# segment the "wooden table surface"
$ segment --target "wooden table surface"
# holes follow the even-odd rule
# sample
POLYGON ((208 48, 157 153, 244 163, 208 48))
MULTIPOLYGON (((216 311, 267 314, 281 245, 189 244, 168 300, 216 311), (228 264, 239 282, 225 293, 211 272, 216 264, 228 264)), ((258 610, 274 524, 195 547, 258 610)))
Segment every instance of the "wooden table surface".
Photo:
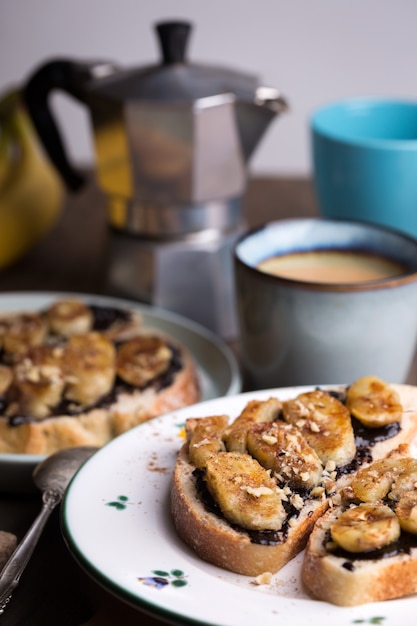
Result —
MULTIPOLYGON (((2 626, 79 626, 83 624, 90 626, 108 626, 112 624, 156 626, 159 622, 121 603, 102 590, 81 571, 67 550, 60 532, 58 512, 54 512, 29 565, 5 613, 0 617, 2 626)), ((60 219, 52 231, 31 253, 11 267, 0 272, 0 292, 21 291, 71 291, 85 293, 107 293, 104 274, 107 234, 105 201, 92 179, 81 192, 68 198, 60 219)), ((317 215, 312 185, 309 180, 294 178, 290 179, 260 178, 250 180, 245 201, 245 215, 249 226, 257 226, 269 220, 288 217, 317 215)), ((14 532, 20 540, 40 508, 40 499, 37 495, 25 496, 0 494, 0 529, 14 532)), ((410 376, 410 382, 417 382, 416 367, 414 364, 410 376)))
MULTIPOLYGON (((30 254, 10 268, 0 273, 0 292, 22 290, 77 291, 87 293, 105 293, 105 277, 103 271, 106 261, 106 251, 107 231, 105 199, 92 180, 78 193, 68 197, 60 219, 50 234, 30 254)), ((245 203, 244 212, 249 226, 257 226, 271 219, 299 216, 311 216, 316 214, 315 202, 312 186, 309 180, 301 179, 284 179, 265 178, 249 180, 245 203)))

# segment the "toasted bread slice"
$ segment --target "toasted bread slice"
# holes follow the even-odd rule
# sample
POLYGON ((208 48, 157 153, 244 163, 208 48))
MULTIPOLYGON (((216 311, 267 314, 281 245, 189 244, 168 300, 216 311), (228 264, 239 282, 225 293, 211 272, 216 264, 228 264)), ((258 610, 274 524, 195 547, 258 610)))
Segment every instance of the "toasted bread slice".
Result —
POLYGON ((375 462, 357 473, 350 485, 342 494, 342 504, 327 511, 317 522, 309 538, 303 559, 302 579, 306 587, 317 598, 341 606, 351 606, 397 598, 417 592, 417 459, 406 456, 408 446, 402 445, 388 457, 375 462))
POLYGON ((199 379, 194 360, 184 345, 156 329, 143 327, 140 316, 134 311, 119 310, 102 306, 90 306, 75 300, 56 301, 46 311, 7 314, 0 321, 0 405, 0 453, 50 454, 64 448, 82 445, 101 446, 116 436, 145 421, 165 413, 197 402, 201 396, 199 379))
POLYGON ((417 592, 417 536, 414 547, 408 547, 406 552, 394 552, 392 556, 385 558, 367 558, 367 559, 334 555, 326 549, 328 538, 329 529, 343 511, 343 507, 337 507, 327 511, 317 522, 310 536, 304 557, 302 569, 302 580, 311 593, 318 599, 340 606, 350 606, 396 598, 417 592))
POLYGON ((324 513, 328 506, 325 499, 306 499, 293 527, 289 522, 281 534, 277 534, 276 543, 267 545, 253 541, 250 534, 243 529, 234 528, 225 518, 208 511, 198 494, 194 472, 195 467, 189 463, 187 445, 184 444, 175 467, 171 496, 172 513, 175 526, 179 535, 202 559, 220 567, 243 575, 256 576, 266 572, 274 573, 280 569, 303 549, 316 520, 324 513))

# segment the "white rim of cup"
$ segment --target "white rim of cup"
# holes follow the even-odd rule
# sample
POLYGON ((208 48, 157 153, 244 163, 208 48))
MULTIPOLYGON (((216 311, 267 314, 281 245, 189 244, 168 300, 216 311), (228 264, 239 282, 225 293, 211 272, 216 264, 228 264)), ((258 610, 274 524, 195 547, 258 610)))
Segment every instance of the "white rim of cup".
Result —
MULTIPOLYGON (((299 280, 276 275, 260 270, 254 265, 250 265, 239 256, 239 246, 250 237, 274 225, 284 224, 290 222, 318 222, 318 221, 335 224, 343 224, 359 226, 393 236, 413 244, 416 250, 416 268, 417 266, 417 240, 403 232, 366 221, 344 220, 315 217, 286 219, 269 222, 251 229, 239 237, 235 244, 233 254, 236 263, 240 264, 259 278, 265 281, 290 285, 308 290, 332 292, 358 292, 392 288, 408 284, 417 281, 417 271, 410 271, 400 275, 391 277, 362 282, 341 284, 335 283, 323 283, 299 280)), ((357 248, 340 247, 340 250, 352 250, 363 251, 363 249, 357 248)), ((386 255, 390 259, 400 263, 405 264, 403 260, 386 255)), ((335 246, 327 248, 334 250, 335 246)), ((301 250, 308 251, 308 247, 301 250)), ((310 250, 317 250, 317 247, 310 250)))

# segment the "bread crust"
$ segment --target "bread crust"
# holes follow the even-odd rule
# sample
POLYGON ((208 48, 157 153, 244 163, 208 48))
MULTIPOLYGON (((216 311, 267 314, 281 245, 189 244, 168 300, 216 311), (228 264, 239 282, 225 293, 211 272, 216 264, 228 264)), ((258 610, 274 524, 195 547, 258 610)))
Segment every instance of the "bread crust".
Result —
POLYGON ((404 553, 389 557, 379 559, 361 560, 352 558, 348 560, 343 557, 333 555, 326 551, 325 544, 328 529, 343 510, 340 506, 327 511, 317 522, 309 538, 302 565, 302 581, 309 591, 317 598, 339 606, 351 606, 397 598, 417 592, 417 547, 411 549, 410 553, 404 553))

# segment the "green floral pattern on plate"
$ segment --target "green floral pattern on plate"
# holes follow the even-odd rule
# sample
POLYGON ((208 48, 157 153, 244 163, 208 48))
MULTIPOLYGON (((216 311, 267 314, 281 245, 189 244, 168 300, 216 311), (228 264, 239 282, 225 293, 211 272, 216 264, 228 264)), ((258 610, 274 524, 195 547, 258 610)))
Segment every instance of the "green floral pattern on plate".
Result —
POLYGON ((187 582, 183 571, 178 569, 174 569, 169 572, 162 570, 153 570, 152 572, 153 576, 142 577, 138 577, 139 582, 147 586, 160 590, 170 585, 177 588, 183 587, 187 585, 187 582))

